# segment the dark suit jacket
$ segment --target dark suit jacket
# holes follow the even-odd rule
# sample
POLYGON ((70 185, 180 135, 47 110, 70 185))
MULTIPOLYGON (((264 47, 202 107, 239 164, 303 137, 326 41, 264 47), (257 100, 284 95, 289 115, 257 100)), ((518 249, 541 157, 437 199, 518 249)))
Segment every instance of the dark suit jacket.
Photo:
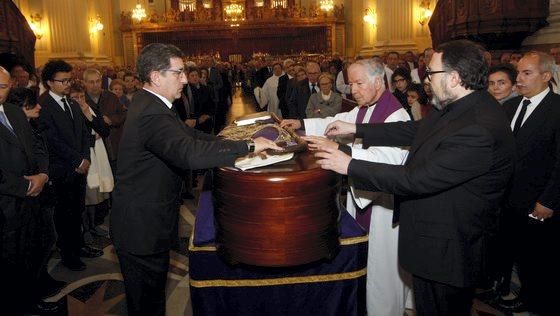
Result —
POLYGON ((97 115, 101 114, 107 116, 111 121, 110 130, 106 136, 104 132, 100 132, 96 129, 99 134, 106 138, 105 144, 108 154, 110 160, 116 160, 118 152, 118 148, 122 134, 123 125, 126 118, 126 111, 116 95, 109 91, 103 90, 96 104, 86 92, 86 101, 94 111, 98 111, 97 115))
MULTIPOLYGON (((526 208, 529 213, 537 202, 556 211, 560 211, 560 96, 550 91, 527 119, 518 132, 516 138, 517 151, 516 156, 515 170, 509 186, 506 202, 506 206, 517 208, 526 208)), ((519 96, 508 101, 503 106, 507 116, 511 123, 511 121, 523 97, 519 96)))
POLYGON ((283 75, 279 77, 277 92, 277 96, 279 100, 279 108, 281 112, 283 117, 288 118, 289 114, 287 98, 286 99, 286 94, 289 78, 288 74, 283 75))
POLYGON ((358 125, 357 136, 364 138, 364 148, 371 145, 388 146, 411 146, 409 155, 404 166, 352 160, 349 166, 348 173, 357 188, 391 193, 395 194, 396 210, 400 208, 399 258, 402 266, 416 276, 459 287, 473 287, 485 276, 488 263, 488 243, 496 231, 498 207, 512 172, 515 147, 509 123, 498 103, 485 91, 477 91, 450 104, 442 111, 433 110, 424 120, 416 121, 368 125, 358 125))
POLYGON ((208 75, 207 84, 207 85, 212 93, 211 95, 213 100, 216 105, 219 101, 219 97, 220 91, 224 85, 221 74, 220 73, 218 69, 214 67, 210 67, 208 75))
POLYGON ((290 96, 288 100, 288 105, 290 116, 290 118, 301 119, 306 118, 306 110, 309 99, 311 94, 309 86, 309 80, 305 79, 297 83, 292 91, 290 96))
POLYGON ((140 255, 157 253, 169 250, 177 222, 183 171, 190 169, 202 169, 220 166, 232 166, 236 158, 247 154, 248 150, 245 141, 226 141, 190 128, 156 96, 146 90, 140 90, 135 96, 127 116, 117 163, 117 182, 113 194, 113 207, 111 215, 111 234, 116 248, 140 255))
POLYGON ((24 178, 25 175, 34 175, 40 173, 48 174, 48 155, 45 148, 38 138, 34 137, 31 127, 21 109, 13 104, 4 104, 4 111, 14 131, 15 135, 0 123, 0 229, 0 233, 11 231, 27 224, 32 216, 32 207, 38 207, 38 198, 26 197, 30 182, 24 178))
POLYGON ((47 90, 39 97, 39 103, 42 107, 40 118, 47 127, 46 131, 49 148, 49 175, 52 180, 59 180, 78 175, 75 170, 81 163, 83 159, 90 160, 90 138, 84 117, 79 106, 76 102, 69 98, 69 105, 73 114, 73 124, 68 120, 67 115, 60 106, 50 95, 47 90))

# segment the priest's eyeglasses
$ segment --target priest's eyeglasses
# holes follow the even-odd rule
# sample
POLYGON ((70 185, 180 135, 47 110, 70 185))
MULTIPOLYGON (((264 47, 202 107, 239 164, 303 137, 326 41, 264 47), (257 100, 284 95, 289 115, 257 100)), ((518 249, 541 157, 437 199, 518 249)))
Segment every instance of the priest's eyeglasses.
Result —
POLYGON ((431 76, 434 74, 440 73, 444 73, 448 72, 444 70, 434 71, 433 71, 428 68, 426 68, 425 75, 425 77, 429 80, 427 81, 431 81, 431 76))

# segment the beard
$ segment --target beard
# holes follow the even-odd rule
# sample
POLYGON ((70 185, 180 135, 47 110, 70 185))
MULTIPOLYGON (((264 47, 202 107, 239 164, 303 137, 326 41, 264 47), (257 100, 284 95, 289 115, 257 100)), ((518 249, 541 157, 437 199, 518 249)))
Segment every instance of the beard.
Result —
POLYGON ((441 92, 436 92, 432 87, 432 95, 431 102, 433 106, 440 110, 444 109, 447 105, 454 101, 456 98, 452 93, 446 86, 447 76, 447 74, 444 74, 441 79, 439 83, 441 88, 442 86, 441 92))

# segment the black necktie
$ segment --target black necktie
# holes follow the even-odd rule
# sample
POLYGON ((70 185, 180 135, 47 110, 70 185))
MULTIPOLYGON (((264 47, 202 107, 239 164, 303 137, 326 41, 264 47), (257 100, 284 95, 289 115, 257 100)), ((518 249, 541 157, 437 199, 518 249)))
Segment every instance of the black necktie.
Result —
POLYGON ((311 87, 311 91, 312 95, 314 93, 316 93, 315 86, 317 86, 313 83, 312 83, 311 87))
POLYGON ((519 130, 521 126, 527 110, 527 106, 532 102, 528 99, 523 101, 521 110, 514 124, 513 133, 515 137, 516 135, 519 130))

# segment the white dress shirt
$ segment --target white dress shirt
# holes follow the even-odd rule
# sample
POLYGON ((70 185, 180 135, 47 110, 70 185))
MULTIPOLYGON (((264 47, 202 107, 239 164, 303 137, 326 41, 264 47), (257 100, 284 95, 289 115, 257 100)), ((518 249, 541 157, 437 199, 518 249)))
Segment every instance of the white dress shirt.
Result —
POLYGON ((547 87, 546 89, 531 98, 527 98, 525 97, 522 99, 510 124, 512 131, 514 128, 514 126, 518 116, 522 108, 521 104, 526 100, 530 100, 531 102, 527 107, 527 109, 521 125, 522 126, 529 117, 542 101, 545 97, 550 91, 550 88, 547 87))

